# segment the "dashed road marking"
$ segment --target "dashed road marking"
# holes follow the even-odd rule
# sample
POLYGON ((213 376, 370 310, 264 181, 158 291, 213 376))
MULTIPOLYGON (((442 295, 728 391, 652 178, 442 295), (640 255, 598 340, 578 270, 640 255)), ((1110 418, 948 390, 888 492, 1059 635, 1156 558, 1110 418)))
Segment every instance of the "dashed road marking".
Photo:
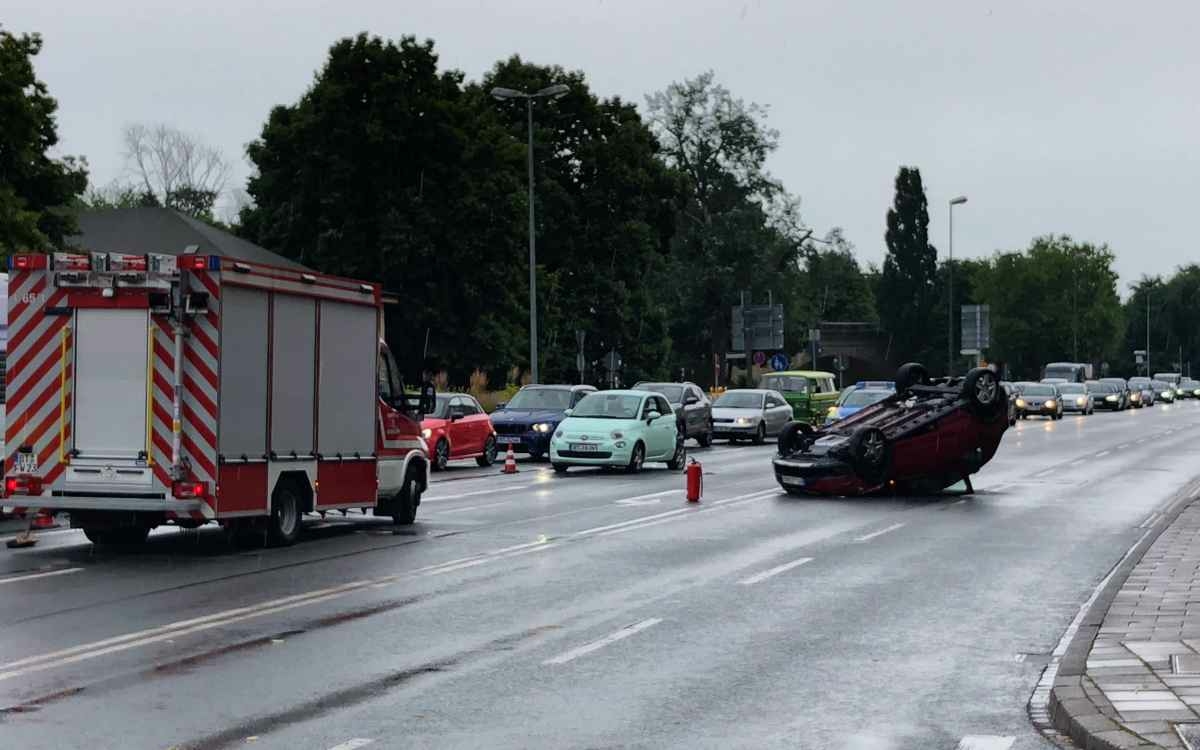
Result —
POLYGON ((561 665, 598 650, 663 622, 661 618, 650 618, 627 626, 609 635, 595 641, 565 652, 543 662, 543 665, 561 665))
POLYGON ((458 499, 489 494, 495 494, 534 487, 534 483, 509 487, 487 489, 442 496, 426 496, 422 498, 422 502, 431 502, 458 499))
POLYGON ((957 746, 957 750, 1007 750, 1015 743, 1015 737, 1009 736, 981 735, 969 735, 962 738, 957 746))
POLYGON ((906 525, 903 521, 892 525, 880 530, 855 538, 854 542, 865 542, 898 529, 906 525))
POLYGON ((17 582, 74 573, 84 570, 84 568, 78 567, 69 568, 24 575, 14 576, 6 578, 0 578, 0 585, 17 582))
POLYGON ((360 738, 354 738, 339 744, 329 749, 330 750, 357 750, 374 743, 374 739, 360 738))
POLYGON ((1101 458, 1110 454, 1111 451, 1107 450, 1099 452, 1094 456, 1097 458, 1101 458))
POLYGON ((782 564, 739 581, 740 585, 753 585, 777 575, 783 573, 812 561, 813 558, 806 557, 782 564))

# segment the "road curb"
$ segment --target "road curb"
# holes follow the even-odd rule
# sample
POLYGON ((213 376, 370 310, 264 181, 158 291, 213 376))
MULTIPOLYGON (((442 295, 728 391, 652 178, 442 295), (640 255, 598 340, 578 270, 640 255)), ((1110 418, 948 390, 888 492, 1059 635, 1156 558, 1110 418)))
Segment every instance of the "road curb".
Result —
POLYGON ((1074 636, 1060 659, 1056 676, 1048 697, 1048 711, 1053 726, 1085 750, 1148 750, 1159 746, 1124 728, 1118 720, 1116 711, 1086 675, 1086 662, 1093 643, 1113 601, 1135 567, 1167 528, 1194 502, 1200 501, 1199 480, 1193 479, 1176 493, 1159 519, 1112 570, 1106 583, 1083 617, 1074 636))

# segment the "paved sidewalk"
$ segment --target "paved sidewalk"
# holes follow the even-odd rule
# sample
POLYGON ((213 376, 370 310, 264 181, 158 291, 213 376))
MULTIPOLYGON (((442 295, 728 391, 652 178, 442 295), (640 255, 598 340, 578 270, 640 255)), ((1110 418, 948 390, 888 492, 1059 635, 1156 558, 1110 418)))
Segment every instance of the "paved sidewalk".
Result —
POLYGON ((1082 666, 1056 679, 1050 703, 1055 725, 1085 748, 1200 748, 1200 742, 1185 743, 1180 734, 1200 736, 1200 500, 1193 500, 1158 536, 1113 595, 1082 666))

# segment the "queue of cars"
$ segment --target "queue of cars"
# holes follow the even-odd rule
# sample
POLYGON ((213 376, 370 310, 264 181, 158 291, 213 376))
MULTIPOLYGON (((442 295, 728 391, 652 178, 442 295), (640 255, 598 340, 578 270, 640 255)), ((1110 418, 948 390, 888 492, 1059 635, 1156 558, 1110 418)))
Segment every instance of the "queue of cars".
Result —
MULTIPOLYGON (((1016 419, 1026 419, 1034 415, 1060 420, 1065 413, 1092 414, 1098 409, 1114 411, 1152 406, 1159 402, 1172 403, 1179 399, 1192 398, 1200 399, 1200 382, 1171 373, 1158 373, 1152 378, 1142 376, 1126 379, 1112 377, 1086 380, 1079 382, 1060 377, 1048 377, 1039 382, 1021 382, 1004 384, 1013 394, 1016 419)), ((1047 372, 1062 372, 1047 367, 1047 372)))

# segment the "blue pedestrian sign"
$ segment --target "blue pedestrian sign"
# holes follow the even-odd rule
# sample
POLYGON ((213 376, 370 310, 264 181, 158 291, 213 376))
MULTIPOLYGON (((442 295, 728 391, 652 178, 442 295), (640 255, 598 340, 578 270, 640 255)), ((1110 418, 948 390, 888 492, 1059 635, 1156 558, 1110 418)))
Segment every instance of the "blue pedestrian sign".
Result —
POLYGON ((788 359, 783 353, 775 353, 770 360, 770 365, 774 371, 781 371, 786 369, 788 365, 788 359))

